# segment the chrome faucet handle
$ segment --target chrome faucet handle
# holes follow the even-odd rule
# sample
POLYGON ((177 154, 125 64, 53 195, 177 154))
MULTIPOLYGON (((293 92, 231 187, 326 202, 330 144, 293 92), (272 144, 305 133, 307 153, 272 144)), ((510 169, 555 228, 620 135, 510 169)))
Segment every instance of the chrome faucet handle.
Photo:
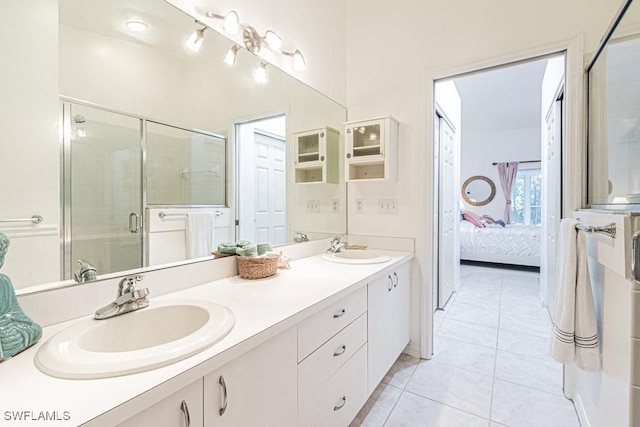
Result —
POLYGON ((118 288, 118 298, 125 294, 133 292, 136 284, 144 279, 144 275, 135 275, 131 276, 127 276, 122 279, 119 283, 118 288))

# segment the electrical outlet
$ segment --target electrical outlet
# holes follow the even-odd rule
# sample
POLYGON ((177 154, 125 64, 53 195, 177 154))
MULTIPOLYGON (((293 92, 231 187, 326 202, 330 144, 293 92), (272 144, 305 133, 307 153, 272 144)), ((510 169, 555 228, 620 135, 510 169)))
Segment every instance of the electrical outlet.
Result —
POLYGON ((397 214, 397 199, 378 199, 378 214, 397 214))
POLYGON ((307 200, 306 203, 306 213, 319 213, 320 211, 320 201, 318 200, 307 200))
POLYGON ((362 199, 356 199, 355 202, 356 205, 355 210, 356 213, 363 213, 364 211, 364 200, 362 199))
POLYGON ((340 203, 339 199, 332 199, 331 202, 331 213, 332 213, 336 214, 339 213, 339 209, 340 203))

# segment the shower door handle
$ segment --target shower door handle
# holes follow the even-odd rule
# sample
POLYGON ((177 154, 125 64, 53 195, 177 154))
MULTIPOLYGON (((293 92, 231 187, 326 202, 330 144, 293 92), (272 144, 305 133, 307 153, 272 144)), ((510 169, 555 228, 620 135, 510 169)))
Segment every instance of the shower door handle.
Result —
POLYGON ((632 280, 639 281, 640 283, 640 230, 634 233, 631 240, 631 245, 632 249, 631 254, 631 274, 632 280))
POLYGON ((129 218, 129 231, 132 233, 137 233, 140 229, 140 217, 138 214, 134 213, 130 213, 129 218))

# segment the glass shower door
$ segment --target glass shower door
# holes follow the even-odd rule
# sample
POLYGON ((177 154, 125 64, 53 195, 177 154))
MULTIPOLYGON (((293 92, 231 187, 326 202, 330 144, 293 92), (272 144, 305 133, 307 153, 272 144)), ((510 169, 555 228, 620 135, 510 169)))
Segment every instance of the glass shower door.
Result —
POLYGON ((142 186, 141 124, 139 119, 76 104, 65 104, 65 121, 67 125, 64 155, 64 185, 65 203, 64 207, 65 237, 65 278, 69 279, 78 268, 78 260, 85 260, 96 268, 98 275, 143 267, 143 257, 142 186))

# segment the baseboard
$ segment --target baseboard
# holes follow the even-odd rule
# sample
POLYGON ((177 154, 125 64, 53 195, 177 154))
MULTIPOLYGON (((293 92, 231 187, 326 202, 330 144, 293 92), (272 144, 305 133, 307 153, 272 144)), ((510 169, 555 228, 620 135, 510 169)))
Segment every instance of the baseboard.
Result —
POLYGON ((404 348, 403 353, 416 358, 421 358, 420 350, 419 346, 416 345, 412 343, 410 343, 404 348))

